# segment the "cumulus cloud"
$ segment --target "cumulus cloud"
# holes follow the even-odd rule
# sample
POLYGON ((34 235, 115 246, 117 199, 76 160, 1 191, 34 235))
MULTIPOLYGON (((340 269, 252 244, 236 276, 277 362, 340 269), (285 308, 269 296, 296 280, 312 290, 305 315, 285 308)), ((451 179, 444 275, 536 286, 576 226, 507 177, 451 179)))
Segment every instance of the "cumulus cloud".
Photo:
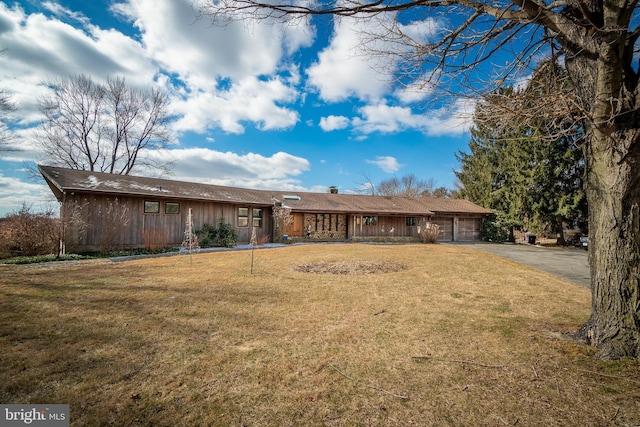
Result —
MULTIPOLYGON (((38 121, 37 98, 46 92, 42 82, 56 77, 82 73, 88 74, 99 80, 114 75, 124 75, 131 84, 140 84, 152 82, 157 68, 144 56, 142 46, 134 40, 116 31, 102 29, 89 25, 77 28, 58 19, 48 17, 41 13, 26 14, 18 4, 10 7, 0 2, 0 46, 7 50, 0 58, 0 79, 13 99, 21 108, 21 124, 28 125, 38 121)), ((56 9, 52 3, 47 3, 49 9, 54 11, 61 16, 70 14, 60 8, 56 9)), ((76 15, 71 18, 75 21, 82 20, 80 15, 76 15)))
POLYGON ((50 1, 42 1, 42 7, 50 12, 54 15, 60 17, 67 18, 67 17, 77 21, 82 24, 86 25, 90 24, 90 20, 85 16, 81 13, 70 10, 57 3, 50 1))
POLYGON ((420 116, 413 114, 412 110, 408 107, 390 106, 384 103, 374 105, 368 105, 359 109, 361 116, 353 119, 353 124, 357 131, 367 134, 375 132, 390 133, 408 129, 416 129, 420 127, 420 116))
POLYGON ((239 79, 249 76, 272 74, 276 71, 283 56, 283 46, 285 39, 290 43, 304 44, 310 42, 311 33, 302 26, 292 26, 285 29, 259 22, 250 24, 234 22, 222 27, 214 26, 206 19, 197 19, 191 0, 176 0, 168 2, 159 2, 155 0, 131 0, 112 5, 112 9, 129 20, 139 29, 146 54, 161 64, 162 68, 178 75, 191 86, 211 89, 217 87, 216 76, 223 76, 235 79, 239 79), (287 37, 289 33, 300 33, 306 37, 299 35, 287 37))
POLYGON ((297 112, 283 105, 294 102, 299 95, 296 86, 300 78, 298 70, 286 61, 286 55, 302 46, 309 45, 313 39, 313 31, 301 21, 298 25, 281 27, 264 22, 243 23, 233 22, 223 27, 214 26, 206 19, 197 19, 191 0, 180 0, 159 3, 155 0, 131 0, 111 6, 113 10, 130 21, 139 29, 146 54, 160 65, 166 73, 175 76, 184 83, 184 88, 173 103, 175 110, 182 118, 177 124, 176 130, 202 132, 210 128, 219 127, 229 133, 242 133, 244 129, 243 122, 253 122, 262 130, 281 129, 291 127, 300 119, 297 112))
POLYGON ((347 128, 350 123, 350 119, 344 116, 339 116, 331 115, 326 117, 322 117, 319 124, 322 129, 327 132, 335 130, 339 130, 347 128))
POLYGON ((283 28, 265 23, 255 23, 248 27, 239 22, 223 27, 212 26, 208 20, 197 20, 191 0, 160 2, 153 0, 128 0, 111 6, 111 12, 132 23, 139 34, 128 35, 114 29, 104 29, 92 24, 88 18, 51 0, 42 4, 42 13, 27 14, 19 5, 9 6, 0 2, 0 46, 8 50, 0 58, 0 81, 8 88, 13 100, 21 106, 21 125, 31 125, 39 120, 37 101, 46 91, 43 81, 84 72, 97 80, 105 80, 110 76, 124 76, 129 84, 140 87, 161 86, 171 93, 173 113, 183 118, 176 129, 180 131, 200 131, 223 124, 223 130, 237 133, 241 131, 243 122, 253 122, 262 130, 289 128, 299 120, 297 112, 285 105, 298 99, 299 70, 287 61, 286 55, 312 42, 314 33, 304 22, 283 28), (204 115, 203 110, 224 113, 222 119, 213 114, 204 115))
POLYGON ((369 134, 374 132, 389 133, 395 133, 408 130, 415 130, 423 132, 428 135, 438 136, 445 135, 459 135, 467 131, 471 126, 475 104, 468 100, 456 100, 453 105, 419 114, 415 114, 410 107, 392 106, 383 103, 364 106, 359 109, 360 117, 356 117, 352 121, 355 131, 364 134, 369 134))
POLYGON ((201 182, 219 185, 239 186, 244 187, 270 189, 274 188, 295 189, 302 188, 295 177, 302 174, 310 169, 310 162, 306 159, 283 152, 277 152, 268 157, 263 155, 254 153, 240 154, 229 152, 224 152, 203 148, 177 149, 159 150, 145 153, 145 156, 161 161, 174 161, 176 165, 172 179, 194 182, 201 182))
POLYGON ((294 125, 299 121, 299 114, 294 110, 280 106, 279 102, 293 101, 297 95, 296 90, 285 84, 278 78, 267 81, 261 80, 254 77, 247 77, 231 85, 228 90, 220 92, 212 92, 200 91, 185 98, 173 100, 173 108, 181 113, 181 118, 175 123, 175 129, 179 131, 194 131, 202 133, 211 128, 220 128, 226 132, 240 134, 244 132, 244 126, 241 122, 253 122, 260 130, 286 129, 294 125))
POLYGON ((368 21, 363 21, 347 19, 336 20, 334 27, 334 33, 330 43, 318 56, 318 61, 306 70, 309 84, 318 90, 321 98, 326 101, 333 102, 341 101, 353 96, 362 99, 378 99, 385 93, 388 87, 388 83, 381 73, 374 66, 377 58, 365 52, 362 43, 365 30, 376 27, 368 21))
POLYGON ((374 165, 378 167, 383 171, 389 173, 393 173, 399 170, 403 165, 399 164, 396 158, 389 156, 378 156, 372 160, 366 160, 366 163, 374 165))
POLYGON ((434 93, 439 76, 439 73, 427 73, 420 78, 406 85, 399 87, 393 95, 404 104, 410 104, 424 101, 429 96, 434 93))
POLYGON ((56 206, 51 204, 54 200, 51 192, 46 185, 30 183, 22 181, 18 178, 5 176, 0 173, 0 215, 4 216, 9 213, 17 211, 23 204, 32 207, 36 210, 45 210, 56 206), (39 209, 44 207, 46 209, 39 209))
POLYGON ((418 43, 424 43, 435 35, 440 27, 437 21, 431 19, 416 21, 406 24, 393 24, 393 14, 384 14, 368 19, 339 19, 334 22, 334 31, 329 44, 318 56, 318 61, 308 68, 309 84, 318 90, 321 98, 329 102, 337 102, 353 97, 374 102, 384 96, 391 87, 391 82, 384 74, 396 71, 397 62, 401 60, 402 53, 411 50, 411 43, 407 43, 406 36, 418 43), (388 31, 392 27, 404 35, 395 37, 388 31))
POLYGON ((453 136, 458 136, 468 131, 471 127, 473 120, 473 114, 475 110, 476 101, 471 99, 458 99, 451 105, 427 113, 422 124, 422 128, 426 134, 436 136, 448 135, 453 136))

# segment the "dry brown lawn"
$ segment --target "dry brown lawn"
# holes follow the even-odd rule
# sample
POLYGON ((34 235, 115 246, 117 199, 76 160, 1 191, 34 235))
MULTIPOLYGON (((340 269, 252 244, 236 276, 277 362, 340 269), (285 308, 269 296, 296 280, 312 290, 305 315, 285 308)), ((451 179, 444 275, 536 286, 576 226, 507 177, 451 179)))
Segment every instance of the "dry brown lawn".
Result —
POLYGON ((250 251, 219 252, 125 261, 83 261, 0 267, 0 403, 70 403, 71 425, 218 426, 587 426, 640 425, 640 364, 637 360, 598 361, 590 347, 560 338, 564 332, 573 331, 589 317, 590 290, 486 253, 452 245, 410 245, 394 246, 349 244, 341 245, 308 245, 256 250, 252 274, 250 251))

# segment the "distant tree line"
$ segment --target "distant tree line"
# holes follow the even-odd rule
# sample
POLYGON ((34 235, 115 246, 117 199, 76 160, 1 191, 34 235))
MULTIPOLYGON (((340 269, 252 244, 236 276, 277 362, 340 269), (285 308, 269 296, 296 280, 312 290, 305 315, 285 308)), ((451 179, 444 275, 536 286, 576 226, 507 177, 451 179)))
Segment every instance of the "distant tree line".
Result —
POLYGON ((363 185, 368 193, 372 195, 417 198, 421 197, 436 198, 454 198, 458 196, 457 192, 446 187, 442 186, 438 186, 434 178, 424 179, 420 179, 414 174, 410 173, 400 177, 393 177, 382 181, 376 185, 368 177, 363 185))

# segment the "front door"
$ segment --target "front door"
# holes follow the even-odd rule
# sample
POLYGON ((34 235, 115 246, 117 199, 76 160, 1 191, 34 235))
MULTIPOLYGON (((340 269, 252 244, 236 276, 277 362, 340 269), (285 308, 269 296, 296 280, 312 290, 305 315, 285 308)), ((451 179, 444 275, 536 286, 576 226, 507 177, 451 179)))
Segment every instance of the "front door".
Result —
POLYGON ((293 213, 292 215, 293 219, 293 223, 288 226, 286 235, 288 235, 291 237, 304 237, 304 232, 303 225, 304 215, 300 213, 293 213))

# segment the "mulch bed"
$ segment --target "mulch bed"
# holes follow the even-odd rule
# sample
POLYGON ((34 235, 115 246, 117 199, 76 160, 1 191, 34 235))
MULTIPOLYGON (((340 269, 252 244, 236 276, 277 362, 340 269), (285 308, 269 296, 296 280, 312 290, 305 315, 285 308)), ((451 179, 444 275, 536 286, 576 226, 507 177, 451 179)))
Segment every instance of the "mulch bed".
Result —
POLYGON ((410 268, 406 265, 391 261, 336 261, 334 262, 325 262, 305 264, 296 265, 292 265, 292 269, 296 271, 308 273, 323 274, 350 275, 359 274, 368 274, 398 272, 410 268))

